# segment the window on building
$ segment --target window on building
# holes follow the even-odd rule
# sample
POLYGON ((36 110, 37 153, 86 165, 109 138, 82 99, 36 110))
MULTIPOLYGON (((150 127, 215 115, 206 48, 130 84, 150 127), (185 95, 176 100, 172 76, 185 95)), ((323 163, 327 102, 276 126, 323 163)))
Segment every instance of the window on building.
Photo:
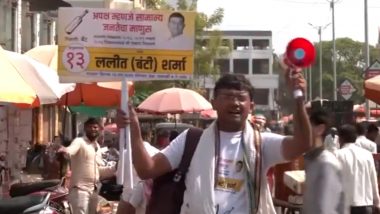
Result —
POLYGON ((274 89, 274 99, 277 100, 279 96, 279 94, 277 93, 279 93, 278 89, 274 89))
POLYGON ((2 46, 4 50, 5 49, 9 50, 13 50, 13 38, 15 38, 11 35, 13 34, 12 27, 12 10, 13 10, 10 5, 4 1, 0 1, 0 29, 2 29, 2 31, 0 34, 0 46, 2 46))
POLYGON ((229 73, 230 69, 230 60, 228 59, 218 59, 214 61, 214 65, 219 67, 220 74, 224 74, 229 73))
POLYGON ((248 50, 249 48, 249 40, 247 39, 235 39, 233 40, 234 50, 248 50))
POLYGON ((269 89, 255 89, 254 92, 254 101, 256 105, 269 105, 269 89))
POLYGON ((200 41, 202 48, 206 48, 207 47, 209 43, 209 39, 203 39, 200 41))
POLYGON ((226 47, 230 47, 231 45, 231 41, 228 39, 222 39, 222 46, 226 47))
POLYGON ((249 72, 249 60, 247 59, 234 59, 233 62, 233 73, 242 74, 248 74, 249 72))
POLYGON ((266 50, 270 48, 270 44, 268 39, 253 39, 252 42, 253 49, 258 50, 266 50))
POLYGON ((269 74, 269 59, 253 59, 252 62, 252 73, 255 74, 269 74))

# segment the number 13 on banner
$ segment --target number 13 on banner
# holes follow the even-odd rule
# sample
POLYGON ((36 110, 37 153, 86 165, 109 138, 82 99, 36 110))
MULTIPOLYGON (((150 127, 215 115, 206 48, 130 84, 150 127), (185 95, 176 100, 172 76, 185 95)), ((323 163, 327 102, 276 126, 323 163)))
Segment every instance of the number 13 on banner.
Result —
POLYGON ((67 47, 66 47, 62 55, 62 61, 64 66, 68 71, 73 72, 75 73, 84 71, 88 67, 89 61, 89 53, 85 47, 78 45, 79 46, 72 45, 67 47))

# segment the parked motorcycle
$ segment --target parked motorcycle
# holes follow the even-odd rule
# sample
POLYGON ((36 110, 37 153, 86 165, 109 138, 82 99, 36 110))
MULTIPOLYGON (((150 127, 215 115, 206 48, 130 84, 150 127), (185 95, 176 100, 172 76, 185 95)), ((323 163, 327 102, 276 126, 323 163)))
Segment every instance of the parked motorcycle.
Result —
POLYGON ((49 205, 50 193, 43 193, 45 194, 35 195, 29 195, 10 198, 0 200, 0 213, 9 214, 58 214, 60 213, 56 212, 52 209, 51 209, 49 205))
POLYGON ((104 180, 102 180, 101 183, 102 184, 99 193, 99 195, 106 199, 108 201, 119 201, 122 193, 123 191, 123 185, 118 185, 116 182, 116 177, 114 177, 104 180))
POLYGON ((11 197, 17 197, 29 195, 44 195, 48 193, 49 195, 48 205, 50 209, 55 211, 55 213, 60 214, 72 214, 67 198, 68 194, 68 190, 64 186, 65 179, 60 180, 58 179, 50 180, 45 180, 37 182, 23 183, 18 183, 11 185, 9 193, 11 197))

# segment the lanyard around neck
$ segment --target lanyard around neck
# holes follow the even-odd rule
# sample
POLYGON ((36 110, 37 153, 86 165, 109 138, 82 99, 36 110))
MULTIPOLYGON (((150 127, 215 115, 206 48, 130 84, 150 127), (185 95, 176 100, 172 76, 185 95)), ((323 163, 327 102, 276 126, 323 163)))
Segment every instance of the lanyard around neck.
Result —
POLYGON ((214 176, 214 189, 216 189, 218 181, 218 173, 220 157, 220 134, 217 122, 215 125, 215 157, 214 155, 215 159, 214 176))

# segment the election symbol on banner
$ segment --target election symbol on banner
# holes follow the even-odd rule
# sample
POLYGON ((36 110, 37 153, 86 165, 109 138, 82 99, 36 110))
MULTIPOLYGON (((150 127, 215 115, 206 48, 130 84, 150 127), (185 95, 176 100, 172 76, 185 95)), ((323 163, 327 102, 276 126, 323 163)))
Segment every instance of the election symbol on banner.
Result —
POLYGON ((380 75, 380 62, 377 60, 376 60, 364 71, 365 79, 366 80, 374 77, 380 75))
POLYGON ((348 79, 346 79, 340 84, 339 91, 341 95, 345 100, 349 100, 352 96, 353 93, 357 91, 357 90, 353 85, 348 79))
POLYGON ((83 18, 86 16, 89 11, 87 10, 85 10, 81 15, 77 16, 70 22, 69 23, 65 28, 65 32, 69 35, 73 33, 78 26, 83 22, 83 18))

